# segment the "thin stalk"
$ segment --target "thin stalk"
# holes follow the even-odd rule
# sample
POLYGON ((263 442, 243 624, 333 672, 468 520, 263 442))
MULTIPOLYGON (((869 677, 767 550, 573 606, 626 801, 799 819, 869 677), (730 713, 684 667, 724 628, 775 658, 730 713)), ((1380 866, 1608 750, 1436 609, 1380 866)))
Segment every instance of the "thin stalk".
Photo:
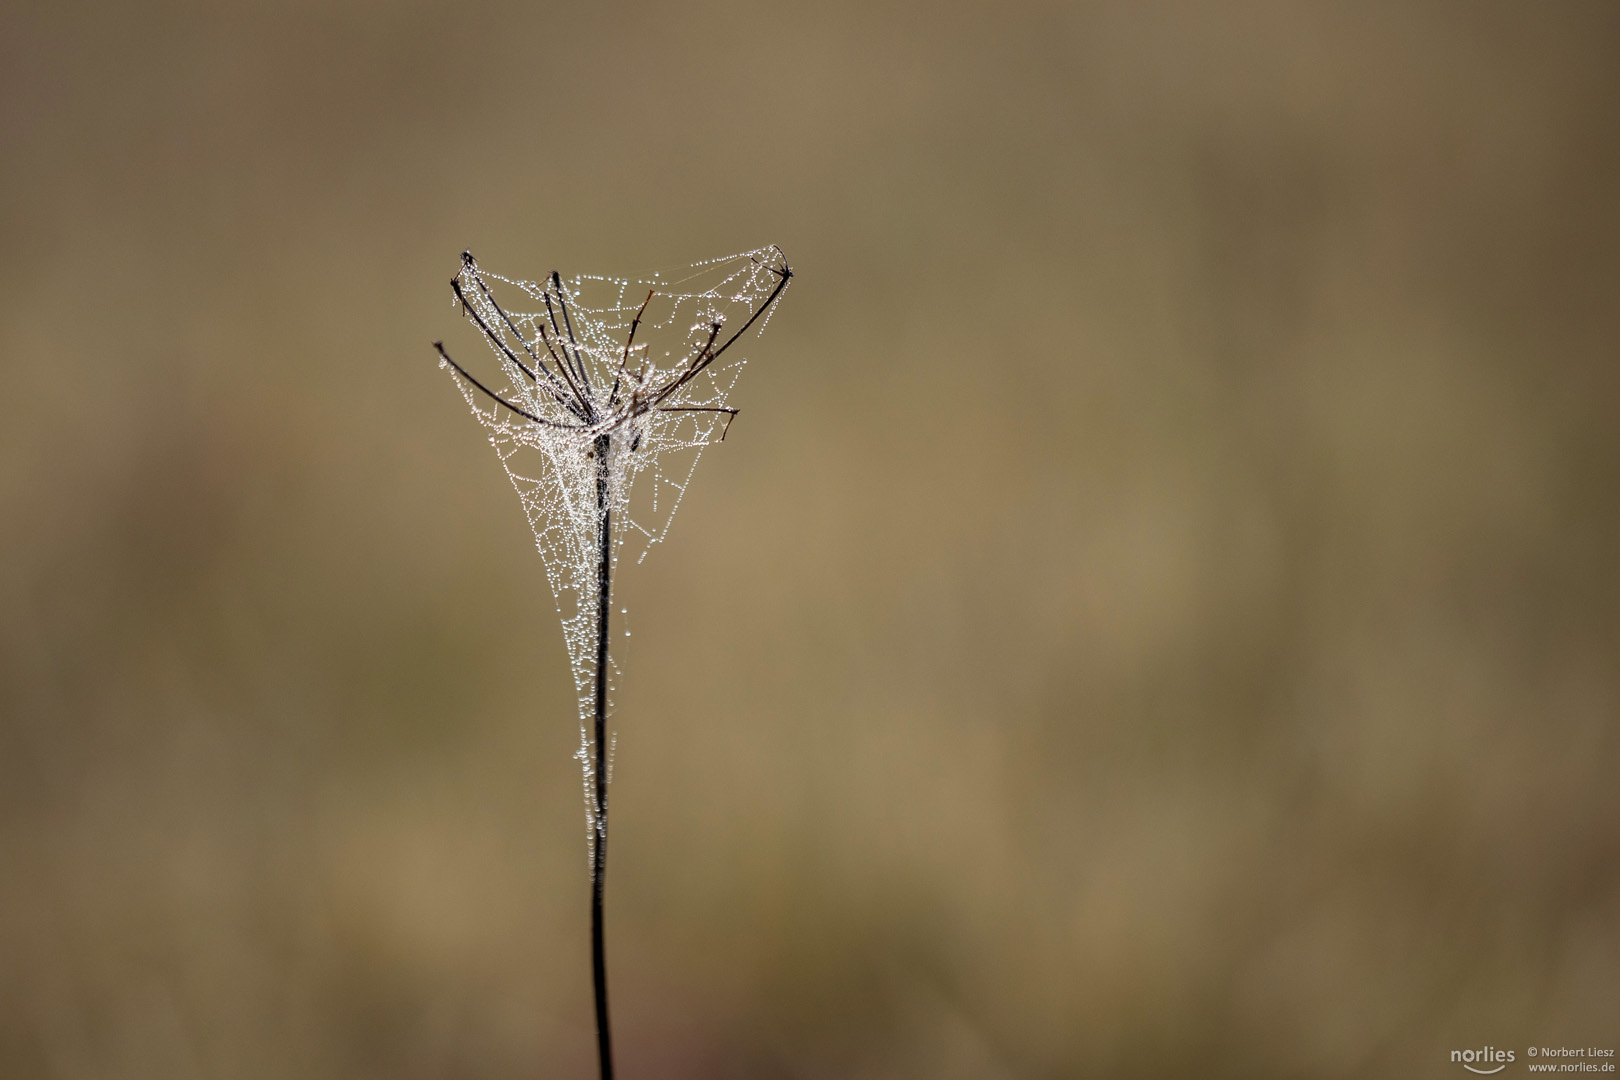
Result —
POLYGON ((605 969, 603 906, 607 828, 607 791, 606 724, 612 540, 609 470, 610 434, 604 433, 595 438, 594 450, 597 466, 596 486, 599 538, 598 583, 598 615, 594 717, 595 750, 592 879, 592 961, 600 1072, 602 1080, 612 1080, 613 1074, 605 969))

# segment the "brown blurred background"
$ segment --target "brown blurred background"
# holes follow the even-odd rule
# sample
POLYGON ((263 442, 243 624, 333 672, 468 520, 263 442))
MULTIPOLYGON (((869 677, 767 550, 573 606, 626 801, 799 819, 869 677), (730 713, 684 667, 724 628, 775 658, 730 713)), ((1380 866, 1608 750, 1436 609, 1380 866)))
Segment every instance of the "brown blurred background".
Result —
POLYGON ((474 351, 446 288, 464 246, 500 273, 632 272, 778 242, 800 274, 749 365, 731 438, 707 457, 667 544, 622 583, 633 630, 619 710, 608 903, 611 988, 624 1078, 1451 1077, 1450 1049, 1620 1043, 1620 572, 1620 17, 1614 4, 1410 3, 615 7, 294 1, 268 4, 7 4, 0 29, 0 1076, 29 1079, 592 1077, 584 823, 563 638, 518 501, 428 345, 439 336, 474 351))

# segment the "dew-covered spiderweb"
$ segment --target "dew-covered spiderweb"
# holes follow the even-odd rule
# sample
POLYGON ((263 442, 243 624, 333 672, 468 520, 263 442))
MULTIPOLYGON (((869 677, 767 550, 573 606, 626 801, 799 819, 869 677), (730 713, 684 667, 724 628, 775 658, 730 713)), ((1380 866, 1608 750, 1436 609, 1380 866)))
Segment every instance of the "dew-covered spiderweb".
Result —
MULTIPOLYGON (((560 614, 578 702, 589 836, 596 782, 593 725, 597 679, 602 508, 609 510, 611 567, 625 555, 639 563, 666 535, 705 447, 723 437, 736 411, 729 398, 744 365, 747 340, 764 329, 791 274, 779 249, 772 247, 631 278, 556 274, 536 282, 508 278, 483 270, 468 253, 454 281, 455 301, 492 355, 481 362, 458 361, 441 345, 441 361, 483 426, 523 504, 560 614)), ((609 704, 618 670, 610 648, 606 676, 609 704)))

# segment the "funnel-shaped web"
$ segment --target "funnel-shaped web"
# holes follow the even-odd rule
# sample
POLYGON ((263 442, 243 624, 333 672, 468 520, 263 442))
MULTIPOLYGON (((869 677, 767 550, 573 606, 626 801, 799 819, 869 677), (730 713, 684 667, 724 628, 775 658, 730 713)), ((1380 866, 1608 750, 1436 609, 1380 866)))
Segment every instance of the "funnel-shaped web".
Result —
POLYGON ((483 423, 525 510, 559 610, 578 698, 588 829, 593 866, 601 831, 603 753, 597 745, 617 669, 599 631, 611 604, 611 572, 623 551, 639 561, 664 538, 705 446, 723 438, 736 411, 728 398, 745 362, 740 339, 762 331, 792 274, 778 248, 771 247, 641 277, 553 276, 540 282, 512 280, 480 269, 469 252, 452 284, 457 303, 493 354, 493 363, 460 364, 439 344, 440 356, 476 417, 483 423))

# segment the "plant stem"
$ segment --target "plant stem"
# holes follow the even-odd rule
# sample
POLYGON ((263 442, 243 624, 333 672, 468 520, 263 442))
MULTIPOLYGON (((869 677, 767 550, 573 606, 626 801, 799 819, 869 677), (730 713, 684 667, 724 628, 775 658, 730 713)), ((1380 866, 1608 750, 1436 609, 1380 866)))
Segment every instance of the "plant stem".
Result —
POLYGON ((594 450, 597 466, 596 488, 599 536, 598 587, 598 613, 594 718, 594 796, 592 878, 592 958, 595 1008, 601 1080, 612 1080, 613 1072, 607 997, 604 943, 603 906, 607 830, 607 778, 606 733, 609 615, 611 596, 612 537, 609 480, 610 434, 605 433, 596 437, 594 450))

